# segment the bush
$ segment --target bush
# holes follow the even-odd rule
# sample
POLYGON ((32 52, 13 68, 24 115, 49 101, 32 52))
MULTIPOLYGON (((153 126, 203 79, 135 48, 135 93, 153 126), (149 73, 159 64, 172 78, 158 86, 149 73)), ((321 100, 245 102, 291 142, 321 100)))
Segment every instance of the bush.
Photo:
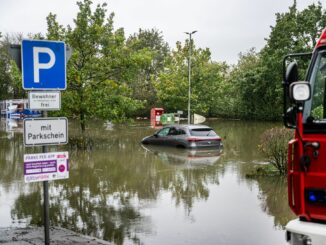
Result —
POLYGON ((278 170, 279 174, 283 175, 287 173, 287 154, 288 144, 289 140, 293 137, 293 131, 285 128, 274 128, 267 130, 261 135, 259 149, 268 159, 273 166, 278 170))

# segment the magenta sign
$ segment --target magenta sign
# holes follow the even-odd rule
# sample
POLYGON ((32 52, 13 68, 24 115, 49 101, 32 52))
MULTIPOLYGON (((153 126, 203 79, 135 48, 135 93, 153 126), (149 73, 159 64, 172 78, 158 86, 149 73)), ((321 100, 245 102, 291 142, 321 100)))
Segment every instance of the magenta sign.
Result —
POLYGON ((24 173, 25 175, 29 175, 39 173, 52 173, 57 172, 57 164, 56 160, 51 160, 49 161, 30 162, 28 162, 24 163, 24 173))
POLYGON ((29 154, 24 154, 24 173, 25 183, 34 182, 45 181, 70 178, 69 177, 68 152, 49 152, 51 153, 29 154))

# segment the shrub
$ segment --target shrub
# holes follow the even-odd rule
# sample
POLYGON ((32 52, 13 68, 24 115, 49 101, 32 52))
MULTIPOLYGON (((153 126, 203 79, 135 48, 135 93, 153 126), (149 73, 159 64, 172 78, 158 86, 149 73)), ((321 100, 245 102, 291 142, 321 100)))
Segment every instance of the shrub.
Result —
POLYGON ((293 131, 285 128, 280 128, 276 127, 265 131, 261 136, 260 140, 260 144, 258 147, 261 152, 267 157, 270 162, 279 172, 279 173, 283 175, 287 173, 287 154, 288 144, 289 140, 293 137, 293 131))

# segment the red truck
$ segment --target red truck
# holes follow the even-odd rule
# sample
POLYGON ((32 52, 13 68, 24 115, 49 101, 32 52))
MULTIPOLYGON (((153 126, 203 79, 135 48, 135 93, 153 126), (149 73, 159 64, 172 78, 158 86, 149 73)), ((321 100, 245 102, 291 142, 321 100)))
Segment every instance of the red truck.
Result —
POLYGON ((326 29, 324 29, 312 53, 291 54, 286 56, 283 61, 284 73, 284 80, 283 84, 284 92, 284 123, 287 128, 291 128, 295 130, 294 138, 288 143, 288 195, 289 205, 292 210, 299 218, 291 221, 286 225, 286 239, 289 244, 296 245, 317 245, 326 244, 326 29), (301 70, 299 70, 297 60, 305 57, 310 59, 310 64, 306 74, 305 81, 298 81, 301 70), (287 62, 292 59, 291 63, 287 62))

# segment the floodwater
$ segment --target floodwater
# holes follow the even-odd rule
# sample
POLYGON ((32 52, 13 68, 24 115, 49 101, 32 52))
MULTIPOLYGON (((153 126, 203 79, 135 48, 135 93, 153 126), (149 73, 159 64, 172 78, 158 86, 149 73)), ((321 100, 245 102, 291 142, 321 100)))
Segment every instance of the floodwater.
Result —
MULTIPOLYGON (((151 134, 156 130, 149 127, 148 121, 136 122, 131 125, 114 125, 95 122, 89 124, 87 130, 93 141, 93 149, 86 151, 79 151, 70 146, 50 147, 50 151, 69 151, 70 179, 49 182, 50 208, 50 224, 70 229, 88 235, 111 241, 117 244, 151 244, 160 245, 185 244, 189 245, 206 244, 220 244, 265 245, 286 244, 284 227, 288 221, 294 218, 287 204, 287 191, 285 177, 262 177, 254 179, 247 178, 246 174, 252 171, 256 165, 267 163, 257 150, 260 134, 265 130, 278 124, 217 120, 207 122, 223 138, 224 146, 223 150, 202 152, 162 147, 144 147, 139 142, 145 136, 151 134)), ((24 184, 23 153, 41 153, 41 147, 24 148, 21 123, 7 122, 2 118, 0 136, 0 227, 23 227, 31 224, 42 225, 42 183, 24 184)), ((69 135, 76 138, 78 134, 78 124, 69 121, 69 135)))

